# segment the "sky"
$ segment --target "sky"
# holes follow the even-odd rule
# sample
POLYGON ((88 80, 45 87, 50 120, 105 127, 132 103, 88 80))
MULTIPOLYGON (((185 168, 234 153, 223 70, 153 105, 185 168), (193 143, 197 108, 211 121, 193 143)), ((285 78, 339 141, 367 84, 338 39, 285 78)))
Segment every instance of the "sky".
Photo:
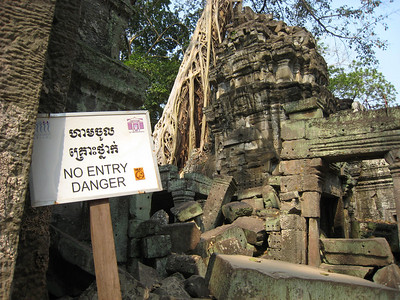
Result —
MULTIPOLYGON (((395 0, 391 3, 384 0, 379 11, 381 14, 388 15, 388 17, 385 21, 389 28, 385 31, 381 26, 377 26, 376 32, 382 40, 387 40, 388 44, 386 50, 376 49, 376 56, 380 63, 378 70, 383 74, 387 81, 388 81, 394 85, 397 92, 397 105, 400 105, 400 0, 395 0)), ((342 1, 332 0, 335 5, 346 4, 350 6, 359 4, 359 0, 350 0, 342 1)), ((334 61, 325 56, 328 64, 332 64, 334 61)))
POLYGON ((400 0, 394 0, 394 2, 390 4, 390 10, 388 9, 389 16, 387 21, 388 27, 389 27, 387 31, 380 31, 382 38, 388 41, 388 47, 386 51, 377 50, 377 57, 380 62, 380 66, 379 71, 384 75, 386 79, 394 85, 398 94, 397 95, 397 102, 400 106, 400 0))

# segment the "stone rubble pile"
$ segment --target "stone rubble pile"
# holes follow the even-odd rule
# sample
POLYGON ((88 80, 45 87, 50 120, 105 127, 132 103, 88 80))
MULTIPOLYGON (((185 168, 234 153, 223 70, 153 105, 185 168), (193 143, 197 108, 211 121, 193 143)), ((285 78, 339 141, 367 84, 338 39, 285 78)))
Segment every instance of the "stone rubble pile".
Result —
MULTIPOLYGON (((328 81, 326 64, 316 50, 315 40, 305 29, 289 26, 266 15, 257 15, 246 7, 243 12, 236 15, 220 48, 216 49, 217 63, 210 75, 214 98, 205 112, 211 133, 210 153, 190 158, 181 175, 176 166, 168 165, 159 167, 163 191, 158 193, 141 194, 111 202, 118 263, 125 272, 120 273, 123 292, 128 299, 177 299, 206 298, 228 299, 244 297, 280 299, 298 299, 309 293, 311 298, 320 299, 327 293, 333 299, 340 299, 334 288, 339 287, 344 292, 370 299, 379 294, 388 298, 399 299, 399 290, 400 272, 392 253, 394 248, 383 238, 372 236, 368 239, 348 238, 357 225, 354 213, 360 200, 351 198, 352 193, 372 196, 376 189, 370 187, 377 182, 388 184, 379 177, 373 183, 367 172, 353 177, 354 165, 325 162, 321 157, 307 157, 311 149, 328 148, 324 145, 315 145, 305 139, 314 136, 324 138, 325 117, 350 106, 337 101, 327 90, 328 81), (368 191, 353 189, 358 180, 368 186, 368 191), (318 266, 322 262, 320 269, 303 266, 309 264, 318 266), (391 288, 385 288, 364 279, 365 278, 391 288), (310 148, 301 148, 309 142, 310 148)), ((83 259, 58 250, 63 259, 93 275, 88 253, 82 255, 83 259)), ((62 241, 68 245, 71 253, 87 249, 67 238, 54 239, 57 250, 62 241)), ((339 114, 329 120, 333 123, 343 120, 352 124, 353 115, 339 114)), ((391 209, 392 196, 385 190, 379 195, 387 199, 384 207, 391 209)), ((81 297, 94 298, 95 288, 93 284, 81 297)), ((394 214, 387 212, 378 216, 389 220, 394 214)), ((332 126, 327 131, 345 135, 332 126)))

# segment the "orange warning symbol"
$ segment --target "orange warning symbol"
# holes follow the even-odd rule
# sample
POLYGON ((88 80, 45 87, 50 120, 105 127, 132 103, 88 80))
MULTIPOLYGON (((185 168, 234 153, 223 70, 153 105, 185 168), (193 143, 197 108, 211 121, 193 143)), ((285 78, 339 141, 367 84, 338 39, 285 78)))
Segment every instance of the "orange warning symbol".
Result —
POLYGON ((145 178, 145 176, 143 168, 134 168, 135 178, 137 180, 144 180, 145 178))

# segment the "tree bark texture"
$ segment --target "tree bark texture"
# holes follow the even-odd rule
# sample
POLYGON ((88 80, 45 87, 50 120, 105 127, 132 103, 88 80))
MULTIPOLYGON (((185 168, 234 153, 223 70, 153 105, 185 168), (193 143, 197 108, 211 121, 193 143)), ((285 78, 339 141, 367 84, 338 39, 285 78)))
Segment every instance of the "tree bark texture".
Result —
POLYGON ((11 289, 18 245, 18 238, 23 211, 28 180, 33 142, 33 137, 41 87, 46 54, 55 5, 55 1, 47 0, 33 1, 9 0, 0 2, 0 29, 1 33, 0 54, 0 299, 10 299, 11 289))

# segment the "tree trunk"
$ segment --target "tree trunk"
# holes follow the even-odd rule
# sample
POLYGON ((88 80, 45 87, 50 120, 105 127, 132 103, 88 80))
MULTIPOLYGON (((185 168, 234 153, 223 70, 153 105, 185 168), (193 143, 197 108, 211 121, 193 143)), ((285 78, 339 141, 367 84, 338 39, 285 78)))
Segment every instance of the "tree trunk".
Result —
POLYGON ((215 61, 215 49, 222 42, 225 31, 225 26, 231 21, 233 4, 232 0, 209 0, 198 22, 190 43, 184 57, 172 90, 162 115, 155 127, 153 135, 158 163, 163 164, 176 164, 179 169, 183 168, 191 152, 197 147, 202 152, 208 136, 207 129, 203 108, 208 106, 210 99, 210 88, 208 76, 210 67, 215 61))
POLYGON ((33 137, 45 62, 45 58, 53 17, 55 1, 44 0, 40 1, 2 1, 0 16, 1 30, 2 34, 0 46, 0 184, 0 299, 10 299, 11 290, 18 245, 18 240, 22 214, 23 214, 33 142, 33 137))

